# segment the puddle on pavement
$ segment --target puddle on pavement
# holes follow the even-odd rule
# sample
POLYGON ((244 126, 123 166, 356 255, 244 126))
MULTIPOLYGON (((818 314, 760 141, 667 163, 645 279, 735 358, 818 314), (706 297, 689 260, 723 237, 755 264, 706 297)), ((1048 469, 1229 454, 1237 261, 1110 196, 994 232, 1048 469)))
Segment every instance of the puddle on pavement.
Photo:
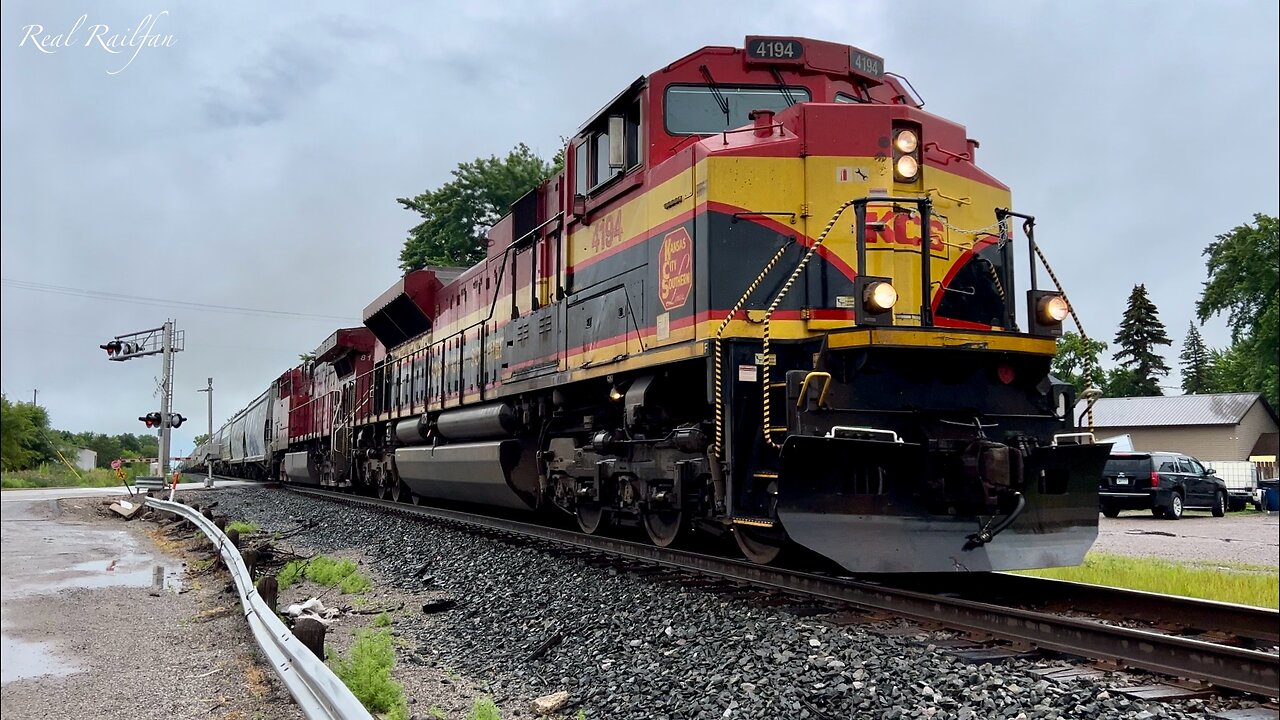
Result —
POLYGON ((181 565, 170 567, 158 565, 150 555, 131 554, 108 560, 96 560, 81 562, 48 573, 60 576, 70 575, 47 584, 41 583, 42 587, 52 591, 70 588, 148 587, 153 585, 157 567, 162 567, 162 590, 179 593, 183 588, 183 569, 181 565))
POLYGON ((78 672, 82 669, 53 652, 49 643, 24 641, 4 635, 0 639, 3 650, 4 662, 0 668, 0 683, 5 683, 44 676, 64 676, 78 672))

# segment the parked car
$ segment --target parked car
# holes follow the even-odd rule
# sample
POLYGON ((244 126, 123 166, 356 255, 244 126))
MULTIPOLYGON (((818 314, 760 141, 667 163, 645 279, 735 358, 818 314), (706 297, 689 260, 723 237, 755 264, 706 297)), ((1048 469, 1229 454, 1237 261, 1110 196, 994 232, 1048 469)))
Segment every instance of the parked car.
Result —
POLYGON ((1253 503, 1256 509, 1260 511, 1266 509, 1266 494, 1269 489, 1273 490, 1280 487, 1280 478, 1272 478, 1257 481, 1258 488, 1254 491, 1253 503))
POLYGON ((1115 517, 1123 510, 1149 509, 1155 517, 1179 519, 1188 508, 1209 509, 1216 518, 1226 515, 1228 493, 1225 482, 1193 457, 1171 452, 1112 453, 1105 466, 1099 487, 1100 509, 1108 517, 1115 517))

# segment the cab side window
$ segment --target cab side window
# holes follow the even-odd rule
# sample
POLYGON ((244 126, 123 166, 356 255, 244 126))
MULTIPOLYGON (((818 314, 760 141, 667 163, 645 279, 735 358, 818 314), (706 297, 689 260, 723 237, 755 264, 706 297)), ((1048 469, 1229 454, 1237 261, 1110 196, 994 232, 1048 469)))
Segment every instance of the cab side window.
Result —
POLYGON ((1205 469, 1197 460, 1190 458, 1184 458, 1183 461, 1188 467, 1187 472, 1197 476, 1203 476, 1205 473, 1205 469))
POLYGON ((579 195, 587 195, 618 177, 640 166, 642 162, 642 147, 641 103, 639 97, 628 101, 622 101, 609 108, 594 120, 574 141, 573 149, 574 157, 575 193, 579 195))

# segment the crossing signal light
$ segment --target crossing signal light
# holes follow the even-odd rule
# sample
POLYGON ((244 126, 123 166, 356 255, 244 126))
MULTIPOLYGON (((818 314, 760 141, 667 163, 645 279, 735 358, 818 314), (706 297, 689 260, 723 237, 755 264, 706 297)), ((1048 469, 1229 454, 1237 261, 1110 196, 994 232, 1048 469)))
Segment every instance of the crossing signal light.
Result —
POLYGON ((112 340, 98 347, 106 351, 109 359, 118 360, 126 359, 135 354, 143 352, 143 344, 139 342, 115 340, 112 340))
POLYGON ((147 428, 156 428, 160 426, 162 422, 162 415, 158 412, 153 412, 137 418, 145 424, 147 428))
POLYGON ((169 416, 169 426, 172 428, 179 428, 183 422, 185 422, 186 418, 178 413, 171 413, 169 416))

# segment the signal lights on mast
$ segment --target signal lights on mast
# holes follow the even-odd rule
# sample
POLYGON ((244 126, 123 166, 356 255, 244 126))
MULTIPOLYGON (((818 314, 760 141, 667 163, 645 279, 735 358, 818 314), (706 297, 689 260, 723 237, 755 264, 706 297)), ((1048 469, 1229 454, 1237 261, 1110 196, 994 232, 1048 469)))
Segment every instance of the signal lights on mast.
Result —
POLYGON ((124 341, 114 339, 98 346, 102 349, 105 350, 110 360, 124 360, 143 352, 144 346, 142 342, 124 341))
POLYGON ((157 428, 162 424, 163 416, 158 412, 153 412, 137 418, 145 424, 147 428, 157 428))

